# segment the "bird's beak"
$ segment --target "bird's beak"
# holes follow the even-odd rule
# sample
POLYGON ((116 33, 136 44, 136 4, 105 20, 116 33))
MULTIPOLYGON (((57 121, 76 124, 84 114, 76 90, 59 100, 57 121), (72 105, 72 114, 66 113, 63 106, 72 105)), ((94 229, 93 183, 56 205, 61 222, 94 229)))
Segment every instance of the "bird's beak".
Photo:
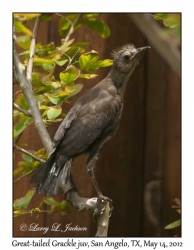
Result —
POLYGON ((136 57, 137 55, 138 57, 143 55, 147 50, 151 48, 150 46, 148 46, 144 47, 138 48, 134 56, 136 57))

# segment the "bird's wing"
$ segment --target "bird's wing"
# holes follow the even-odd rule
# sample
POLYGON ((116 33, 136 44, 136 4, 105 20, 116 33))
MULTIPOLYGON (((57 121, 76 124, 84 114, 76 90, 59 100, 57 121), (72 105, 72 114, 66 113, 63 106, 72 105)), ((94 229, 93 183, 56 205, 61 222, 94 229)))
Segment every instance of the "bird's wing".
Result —
POLYGON ((63 138, 67 129, 69 128, 72 122, 77 116, 77 114, 80 108, 81 107, 79 103, 75 103, 75 104, 68 113, 65 118, 60 125, 54 136, 53 143, 53 148, 56 148, 60 142, 63 138))
POLYGON ((111 94, 106 91, 97 91, 93 97, 94 98, 90 98, 93 93, 90 92, 90 96, 89 100, 86 95, 87 102, 82 99, 80 102, 82 104, 78 111, 77 110, 76 116, 71 122, 71 126, 67 129, 57 148, 56 153, 57 165, 62 165, 66 159, 73 158, 80 154, 88 151, 90 146, 98 139, 107 135, 110 131, 114 129, 119 122, 121 113, 122 105, 119 101, 116 96, 112 96, 111 94))

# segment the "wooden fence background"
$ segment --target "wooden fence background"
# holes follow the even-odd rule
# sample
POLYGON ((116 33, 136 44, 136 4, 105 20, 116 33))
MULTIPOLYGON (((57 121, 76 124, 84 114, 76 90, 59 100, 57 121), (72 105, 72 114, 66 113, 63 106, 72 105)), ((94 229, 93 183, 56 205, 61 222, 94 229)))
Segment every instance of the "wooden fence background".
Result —
MULTIPOLYGON (((180 229, 172 230, 164 230, 165 226, 179 218, 178 212, 171 208, 173 198, 181 198, 181 119, 181 84, 180 77, 174 73, 137 28, 128 14, 101 14, 102 19, 110 26, 111 36, 104 40, 86 27, 81 27, 73 36, 78 41, 89 41, 88 51, 94 49, 100 53, 101 59, 110 58, 110 54, 115 48, 131 42, 137 47, 148 45, 152 47, 144 56, 130 79, 126 93, 123 116, 116 136, 102 149, 96 170, 96 175, 103 194, 114 200, 114 210, 110 222, 108 237, 144 237, 149 236, 156 237, 181 235, 180 229)), ((96 231, 96 225, 93 221, 91 212, 78 212, 72 208, 69 214, 63 217, 59 214, 41 214, 37 220, 35 216, 27 215, 13 219, 14 231, 13 236, 44 236, 48 237, 55 236, 65 237, 70 236, 94 236, 96 231), (86 232, 49 232, 45 235, 41 232, 20 231, 20 226, 23 222, 28 225, 34 223, 41 227, 50 227, 55 223, 60 223, 63 230, 68 222, 73 226, 88 227, 86 232)), ((86 172, 85 162, 87 156, 81 156, 74 161, 72 171, 76 183, 82 196, 87 197, 95 197, 96 195, 93 185, 86 172)), ((58 24, 59 18, 55 15, 49 23, 42 23, 39 31, 38 42, 44 43, 53 41, 59 44, 61 39, 58 33, 58 24)), ((21 141, 28 143, 28 148, 37 150, 43 146, 35 129, 31 125, 21 137, 21 141)), ((104 68, 100 70, 97 78, 92 81, 79 81, 85 83, 83 91, 71 99, 71 104, 65 104, 63 108, 66 113, 77 99, 107 75, 109 69, 104 68)), ((31 185, 27 176, 14 184, 14 199, 24 196, 31 185)), ((43 196, 34 195, 31 206, 35 207, 41 200, 43 196)), ((52 139, 59 124, 54 124, 48 128, 52 139)), ((60 190, 55 200, 63 200, 63 194, 60 190)), ((15 159, 16 164, 21 158, 20 153, 16 152, 15 159)))

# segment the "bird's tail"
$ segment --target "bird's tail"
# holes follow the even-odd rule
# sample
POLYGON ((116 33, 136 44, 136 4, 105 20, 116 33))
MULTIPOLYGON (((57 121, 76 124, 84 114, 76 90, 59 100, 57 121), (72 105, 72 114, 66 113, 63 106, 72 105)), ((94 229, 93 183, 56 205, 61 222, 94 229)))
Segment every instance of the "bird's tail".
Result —
POLYGON ((71 168, 71 161, 73 160, 68 160, 65 164, 64 166, 60 167, 56 164, 54 155, 51 155, 48 160, 37 169, 32 176, 30 180, 31 183, 33 183, 37 184, 36 192, 40 194, 44 193, 48 196, 55 196, 57 193, 59 185, 60 187, 64 187, 67 181, 69 180, 71 168))

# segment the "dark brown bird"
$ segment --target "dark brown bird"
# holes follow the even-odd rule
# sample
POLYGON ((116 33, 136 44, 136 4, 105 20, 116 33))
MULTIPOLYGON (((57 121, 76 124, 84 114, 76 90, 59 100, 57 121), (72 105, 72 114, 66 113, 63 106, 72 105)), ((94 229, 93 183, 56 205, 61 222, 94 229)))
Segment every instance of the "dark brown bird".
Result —
POLYGON ((31 182, 37 184, 37 193, 44 193, 49 196, 53 196, 56 195, 59 186, 64 186, 70 176, 71 164, 72 160, 81 154, 89 153, 87 161, 87 172, 92 179, 96 190, 100 199, 105 198, 102 194, 94 176, 94 170, 100 149, 112 136, 118 127, 122 112, 124 95, 129 78, 138 64, 141 57, 150 47, 144 47, 136 49, 133 45, 126 45, 113 53, 113 65, 107 77, 105 78, 94 87, 87 92, 80 98, 76 102, 60 125, 54 137, 53 145, 54 149, 47 161, 35 171, 31 178, 31 182))

